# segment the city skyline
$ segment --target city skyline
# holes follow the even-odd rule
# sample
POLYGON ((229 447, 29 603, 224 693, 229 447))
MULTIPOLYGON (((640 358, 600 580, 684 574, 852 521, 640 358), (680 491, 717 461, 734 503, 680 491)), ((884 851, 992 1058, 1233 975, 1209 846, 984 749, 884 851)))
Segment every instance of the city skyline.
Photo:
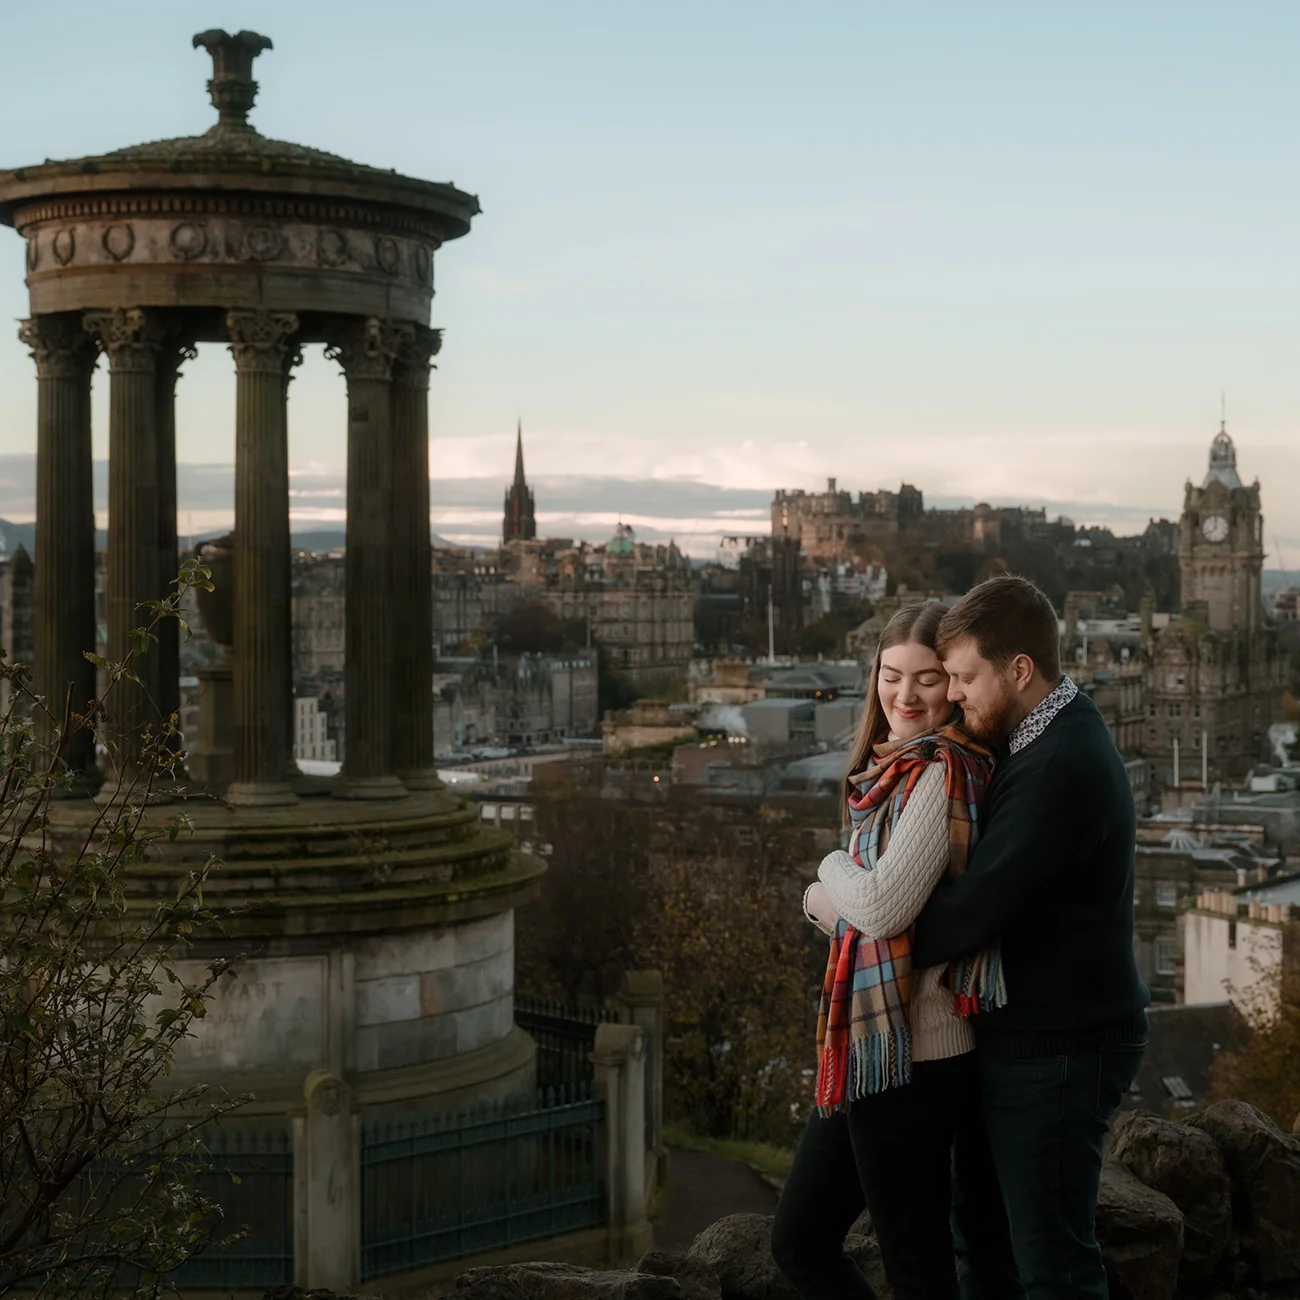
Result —
MULTIPOLYGON (((599 533, 620 513, 650 532, 752 531, 774 487, 820 489, 831 475, 857 490, 915 482, 932 502, 1016 502, 1124 529, 1177 510, 1183 481, 1200 477, 1223 391, 1245 478, 1261 480, 1269 544, 1300 556, 1300 405, 1290 352, 1300 328, 1300 267, 1290 235, 1300 184, 1289 165, 1289 128, 1300 102, 1286 57, 1300 31, 1300 14, 1284 4, 1248 4, 1229 15, 1206 6, 1002 7, 995 19, 946 4, 921 12, 827 3, 813 18, 770 3, 707 11, 672 1, 638 13, 567 0, 542 11, 517 1, 473 10, 379 2, 371 31, 403 31, 402 42, 358 35, 337 4, 137 4, 128 23, 104 27, 88 0, 71 0, 57 53, 61 94, 47 94, 52 52, 35 9, 6 16, 13 47, 32 51, 0 85, 0 109, 25 127, 5 141, 0 168, 206 129, 205 69, 188 36, 215 21, 265 30, 278 44, 259 63, 258 129, 418 176, 455 181, 484 200, 474 236, 439 253, 434 321, 448 330, 432 393, 435 529, 468 540, 496 532, 496 498, 509 478, 515 420, 521 413, 542 531, 599 533), (547 482, 580 466, 593 478, 568 507, 547 506, 547 482), (638 511, 637 479, 677 503, 638 511), (629 501, 610 500, 610 479, 629 483, 629 501), (97 88, 111 62, 114 93, 97 88)), ((289 449, 300 478, 336 492, 343 462, 342 376, 312 347, 294 383, 289 449)), ((225 350, 209 344, 189 367, 177 401, 181 460, 223 465, 233 459, 234 374, 225 350)), ((1 454, 34 449, 35 393, 30 360, 9 332, 0 336, 1 454)), ((0 230, 0 317, 24 315, 21 241, 0 230)), ((106 450, 107 384, 101 366, 93 396, 96 457, 106 450)), ((328 524, 328 498, 311 507, 328 524)))

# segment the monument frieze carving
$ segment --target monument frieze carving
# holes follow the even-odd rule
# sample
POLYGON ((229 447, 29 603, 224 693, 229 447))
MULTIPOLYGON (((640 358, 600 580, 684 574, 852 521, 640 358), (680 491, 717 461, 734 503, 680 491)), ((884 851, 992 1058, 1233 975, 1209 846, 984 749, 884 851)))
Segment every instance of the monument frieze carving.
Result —
POLYGON ((207 244, 207 233, 202 223, 182 222, 172 228, 169 238, 170 247, 174 255, 180 260, 187 261, 200 257, 205 251, 207 244))
POLYGON ((328 228, 321 231, 318 238, 317 257, 322 265, 332 268, 343 265, 349 258, 348 238, 340 229, 328 228))
POLYGON ((104 249, 113 261, 120 262, 129 256, 134 248, 135 238, 131 225, 124 223, 116 223, 107 227, 103 232, 101 241, 104 249))
POLYGON ((37 281, 82 272, 85 268, 120 264, 163 271, 178 264, 269 265, 381 277, 405 282, 427 293, 432 283, 432 252, 422 237, 379 235, 334 224, 324 226, 300 220, 273 224, 236 215, 214 215, 203 220, 176 220, 173 214, 137 216, 131 222, 90 218, 54 228, 28 226, 28 274, 37 281))

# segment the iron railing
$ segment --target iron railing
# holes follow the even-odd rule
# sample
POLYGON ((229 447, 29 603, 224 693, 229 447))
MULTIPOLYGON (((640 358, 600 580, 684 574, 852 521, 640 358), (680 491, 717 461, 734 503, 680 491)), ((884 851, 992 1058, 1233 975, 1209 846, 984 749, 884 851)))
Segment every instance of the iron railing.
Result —
POLYGON ((590 1081, 595 1077, 590 1057, 598 1024, 618 1020, 617 1012, 611 1008, 595 1005, 583 1005, 515 993, 514 1005, 516 1024, 532 1036, 537 1046, 537 1087, 542 1088, 569 1086, 590 1081))
POLYGON ((218 1241, 233 1234, 241 1234, 227 1244, 214 1244, 192 1257, 173 1277, 179 1287, 199 1290, 262 1289, 294 1281, 293 1151, 288 1127, 254 1131, 217 1129, 204 1139, 211 1165, 195 1177, 200 1188, 223 1209, 223 1222, 216 1234, 218 1241))
POLYGON ((591 1082, 483 1105, 458 1113, 429 1114, 372 1123, 363 1127, 361 1145, 361 1277, 366 1280, 601 1225, 606 1217, 600 1139, 605 1110, 591 1082))

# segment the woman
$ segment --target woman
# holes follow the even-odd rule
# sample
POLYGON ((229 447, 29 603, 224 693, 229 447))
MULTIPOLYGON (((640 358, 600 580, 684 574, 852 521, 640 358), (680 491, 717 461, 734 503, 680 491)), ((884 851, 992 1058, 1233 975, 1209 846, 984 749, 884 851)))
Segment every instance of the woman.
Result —
POLYGON ((865 1206, 871 1212, 887 1277, 897 1300, 941 1300, 958 1294, 951 1229, 953 1140, 958 1131, 977 1122, 978 1082, 969 1014, 1004 1000, 997 953, 985 953, 962 968, 911 970, 909 929, 945 871, 961 872, 976 834, 975 818, 992 766, 991 755, 954 726, 945 673, 934 647, 944 605, 933 602, 903 607, 885 627, 876 650, 868 700, 844 789, 845 822, 853 827, 848 851, 829 854, 805 896, 805 914, 832 938, 818 1026, 817 1108, 808 1122, 779 1203, 772 1237, 776 1262, 806 1300, 859 1300, 875 1293, 843 1250, 844 1236, 865 1206))

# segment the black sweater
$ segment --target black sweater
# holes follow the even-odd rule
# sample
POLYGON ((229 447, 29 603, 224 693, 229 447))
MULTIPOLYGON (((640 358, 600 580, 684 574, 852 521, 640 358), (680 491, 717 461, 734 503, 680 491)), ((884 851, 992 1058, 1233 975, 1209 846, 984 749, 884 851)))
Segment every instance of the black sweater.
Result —
POLYGON ((913 958, 918 966, 941 965, 1000 939, 1008 1005, 973 1018, 980 1048, 1023 1055, 1054 1055, 1100 1043, 1142 1041, 1148 993, 1138 974, 1133 949, 1135 810, 1124 766, 1096 706, 1081 692, 1056 715, 1041 736, 1014 755, 1004 753, 992 777, 979 822, 979 837, 964 875, 941 882, 917 920, 913 958))

